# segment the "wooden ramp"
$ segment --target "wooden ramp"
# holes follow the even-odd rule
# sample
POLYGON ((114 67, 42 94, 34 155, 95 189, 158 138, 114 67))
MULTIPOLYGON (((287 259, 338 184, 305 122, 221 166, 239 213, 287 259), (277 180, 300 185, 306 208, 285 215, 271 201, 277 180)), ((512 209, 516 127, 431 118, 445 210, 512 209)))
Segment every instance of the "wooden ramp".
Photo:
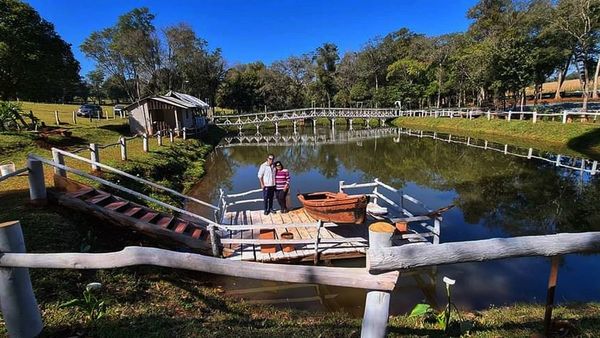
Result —
POLYGON ((147 236, 176 247, 185 247, 201 253, 212 254, 208 232, 205 226, 196 222, 188 220, 135 203, 116 196, 108 192, 87 186, 56 174, 54 178, 56 190, 53 195, 59 205, 91 214, 118 226, 126 227, 139 232, 147 236))
POLYGON ((360 258, 365 256, 368 245, 368 222, 359 225, 353 224, 346 224, 324 223, 322 227, 318 228, 318 221, 313 218, 305 212, 304 208, 299 208, 286 213, 277 212, 266 215, 260 210, 229 211, 224 215, 223 224, 238 225, 256 225, 263 228, 269 225, 274 225, 275 239, 282 239, 281 234, 285 232, 292 232, 294 241, 306 242, 299 244, 294 244, 294 250, 290 252, 284 252, 281 244, 276 244, 276 253, 261 252, 261 244, 255 244, 259 239, 260 229, 237 230, 221 230, 220 234, 224 247, 223 253, 227 259, 236 260, 266 262, 290 262, 313 261, 318 251, 318 259, 324 261, 338 259, 360 258), (293 224, 307 224, 307 226, 291 226, 293 224), (315 244, 318 237, 319 243, 315 244), (284 227, 287 223, 290 227, 284 227))

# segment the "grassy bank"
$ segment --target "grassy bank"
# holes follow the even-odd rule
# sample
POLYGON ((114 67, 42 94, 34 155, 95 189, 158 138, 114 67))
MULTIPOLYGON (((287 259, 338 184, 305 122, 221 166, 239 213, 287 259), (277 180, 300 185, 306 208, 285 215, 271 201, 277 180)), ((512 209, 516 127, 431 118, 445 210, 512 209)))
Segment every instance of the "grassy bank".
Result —
POLYGON ((582 155, 596 159, 600 159, 600 129, 597 124, 583 123, 578 122, 565 124, 554 122, 540 121, 534 124, 530 121, 487 120, 482 118, 471 120, 466 119, 428 118, 413 118, 403 117, 395 120, 394 124, 401 127, 412 128, 423 130, 445 132, 463 136, 480 137, 491 141, 541 149, 569 155, 582 155))

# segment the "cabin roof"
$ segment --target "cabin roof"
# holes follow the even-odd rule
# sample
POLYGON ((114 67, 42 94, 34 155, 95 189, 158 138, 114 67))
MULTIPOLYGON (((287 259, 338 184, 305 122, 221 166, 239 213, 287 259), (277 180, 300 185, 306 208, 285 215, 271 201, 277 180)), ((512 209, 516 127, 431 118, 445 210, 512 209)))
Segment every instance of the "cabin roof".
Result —
MULTIPOLYGON (((166 103, 175 107, 186 109, 199 108, 207 108, 210 106, 208 104, 196 97, 186 94, 180 93, 173 91, 168 91, 165 95, 151 96, 146 97, 140 100, 140 104, 146 101, 151 100, 157 101, 161 102, 166 103)), ((131 110, 138 106, 138 102, 135 102, 124 108, 127 110, 131 110)))

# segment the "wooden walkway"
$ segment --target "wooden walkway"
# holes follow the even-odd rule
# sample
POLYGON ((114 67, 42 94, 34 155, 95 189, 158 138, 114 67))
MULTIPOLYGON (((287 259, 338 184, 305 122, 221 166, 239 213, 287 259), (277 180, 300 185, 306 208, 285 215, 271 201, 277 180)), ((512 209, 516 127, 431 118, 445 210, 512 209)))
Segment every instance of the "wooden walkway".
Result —
POLYGON ((286 213, 277 212, 264 215, 262 210, 227 211, 223 219, 223 224, 244 225, 275 225, 275 239, 281 239, 281 234, 285 232, 292 232, 295 240, 310 240, 311 243, 295 244, 295 250, 288 252, 284 252, 280 244, 275 245, 277 250, 274 254, 261 252, 261 246, 257 244, 242 244, 238 243, 226 244, 226 238, 239 239, 246 239, 250 242, 259 238, 260 230, 254 229, 231 231, 225 230, 220 233, 224 246, 224 255, 227 259, 248 261, 271 262, 290 262, 313 261, 315 256, 315 243, 318 237, 321 241, 318 245, 318 254, 319 260, 326 261, 336 259, 344 259, 365 257, 368 239, 368 221, 361 225, 351 224, 340 225, 333 223, 326 223, 319 229, 317 220, 308 215, 302 207, 286 213), (298 224, 311 223, 315 225, 285 228, 285 224, 298 224), (333 243, 337 240, 342 241, 348 239, 357 239, 351 242, 333 243))

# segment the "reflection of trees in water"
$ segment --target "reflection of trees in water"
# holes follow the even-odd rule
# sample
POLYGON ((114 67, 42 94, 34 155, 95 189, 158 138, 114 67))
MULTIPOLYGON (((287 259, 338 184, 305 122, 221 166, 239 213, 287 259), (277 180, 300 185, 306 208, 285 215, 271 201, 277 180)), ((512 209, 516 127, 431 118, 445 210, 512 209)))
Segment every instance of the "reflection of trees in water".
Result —
POLYGON ((600 209, 596 207, 600 199, 600 183, 597 177, 582 183, 579 174, 566 170, 558 169, 551 164, 523 159, 451 143, 437 142, 433 140, 402 136, 397 144, 390 138, 362 141, 360 146, 356 143, 320 145, 304 144, 287 147, 242 147, 216 151, 214 161, 216 165, 209 169, 201 185, 210 187, 223 186, 232 191, 231 182, 236 167, 249 165, 258 167, 265 159, 268 153, 274 153, 294 175, 315 170, 327 178, 338 177, 341 164, 349 171, 364 172, 363 179, 368 180, 376 177, 394 186, 401 187, 408 182, 443 191, 455 191, 457 195, 454 203, 462 209, 464 219, 470 223, 477 223, 481 220, 487 226, 501 228, 513 235, 600 229, 600 209))

